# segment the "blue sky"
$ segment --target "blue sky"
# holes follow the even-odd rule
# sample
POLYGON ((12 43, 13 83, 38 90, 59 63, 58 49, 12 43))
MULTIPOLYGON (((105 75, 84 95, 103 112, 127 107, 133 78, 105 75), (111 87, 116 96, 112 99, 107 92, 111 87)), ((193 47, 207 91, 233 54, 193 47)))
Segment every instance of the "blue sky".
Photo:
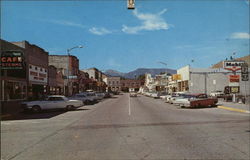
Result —
POLYGON ((80 62, 80 69, 95 67, 101 70, 112 69, 124 72, 132 71, 137 68, 164 68, 165 66, 157 62, 167 63, 168 68, 177 69, 188 64, 201 68, 209 67, 213 64, 230 56, 234 52, 236 52, 236 57, 244 56, 249 54, 249 0, 178 0, 174 1, 170 0, 141 0, 135 2, 136 10, 128 10, 126 7, 126 0, 105 0, 101 1, 97 0, 90 1, 81 0, 83 1, 41 1, 37 2, 33 1, 2 1, 1 28, 2 39, 9 41, 19 41, 26 40, 43 48, 51 54, 66 54, 67 49, 82 44, 84 48, 71 50, 71 53, 79 58, 80 62), (190 62, 194 59, 193 63, 190 62))

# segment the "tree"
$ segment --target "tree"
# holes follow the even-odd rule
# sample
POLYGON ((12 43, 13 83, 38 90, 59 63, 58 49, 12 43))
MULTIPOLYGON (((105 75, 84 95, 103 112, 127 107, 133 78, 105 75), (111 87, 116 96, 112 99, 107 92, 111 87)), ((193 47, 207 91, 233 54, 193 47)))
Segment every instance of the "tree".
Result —
POLYGON ((145 74, 141 75, 140 75, 136 78, 139 80, 145 80, 145 74))

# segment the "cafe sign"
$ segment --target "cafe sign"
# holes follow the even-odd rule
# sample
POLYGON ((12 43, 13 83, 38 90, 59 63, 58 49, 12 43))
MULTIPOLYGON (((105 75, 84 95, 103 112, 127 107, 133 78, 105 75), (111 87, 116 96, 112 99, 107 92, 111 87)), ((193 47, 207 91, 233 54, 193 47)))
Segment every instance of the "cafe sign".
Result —
POLYGON ((22 51, 4 51, 2 52, 1 53, 1 58, 0 65, 1 69, 23 69, 24 67, 24 55, 22 51))

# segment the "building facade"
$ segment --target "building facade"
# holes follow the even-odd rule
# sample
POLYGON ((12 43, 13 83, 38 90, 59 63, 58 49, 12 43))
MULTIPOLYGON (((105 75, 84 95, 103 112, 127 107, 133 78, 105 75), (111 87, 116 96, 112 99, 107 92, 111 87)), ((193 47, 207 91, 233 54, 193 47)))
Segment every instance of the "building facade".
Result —
POLYGON ((107 84, 106 91, 111 92, 109 91, 117 92, 121 91, 121 78, 119 77, 105 77, 103 81, 107 84))
POLYGON ((71 56, 63 55, 49 55, 49 65, 52 65, 59 69, 63 75, 64 81, 64 94, 69 96, 79 92, 79 82, 78 84, 79 78, 79 60, 77 57, 70 55, 71 56))
POLYGON ((47 93, 48 77, 48 52, 36 45, 32 44, 31 44, 27 41, 23 41, 19 42, 10 42, 18 46, 24 48, 27 56, 28 65, 28 99, 38 99, 47 93))
POLYGON ((24 48, 18 46, 4 40, 1 40, 1 77, 0 75, 1 85, 0 83, 1 91, 0 96, 1 102, 6 101, 4 102, 15 101, 26 100, 27 98, 28 74, 27 69, 28 71, 28 60, 26 52, 24 48))
POLYGON ((103 81, 104 75, 105 77, 104 73, 103 73, 96 68, 91 68, 82 70, 81 71, 88 73, 90 80, 91 78, 92 83, 90 84, 89 85, 91 90, 98 91, 105 91, 106 89, 106 83, 103 81))
POLYGON ((128 79, 124 79, 126 80, 120 80, 121 82, 120 81, 121 85, 121 90, 125 92, 129 92, 129 90, 138 91, 139 91, 140 87, 142 87, 144 84, 144 80, 128 79))
MULTIPOLYGON (((229 80, 229 76, 234 74, 230 71, 226 70, 222 68, 190 68, 190 66, 186 66, 177 70, 177 74, 181 75, 181 80, 177 80, 177 84, 178 88, 177 91, 184 91, 192 93, 204 93, 209 94, 214 91, 224 91, 225 87, 229 86, 230 82, 229 80)), ((249 81, 241 81, 240 77, 239 83, 240 91, 239 95, 250 95, 250 86, 249 81)), ((241 75, 241 71, 237 71, 235 75, 241 75)))

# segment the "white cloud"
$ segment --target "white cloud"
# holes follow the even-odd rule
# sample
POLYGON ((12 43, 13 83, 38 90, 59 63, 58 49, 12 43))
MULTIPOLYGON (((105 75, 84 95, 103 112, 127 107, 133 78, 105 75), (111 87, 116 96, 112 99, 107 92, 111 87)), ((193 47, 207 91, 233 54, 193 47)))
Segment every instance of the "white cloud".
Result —
POLYGON ((96 35, 103 35, 113 33, 111 31, 107 29, 102 27, 100 28, 93 27, 89 29, 90 32, 96 35))
POLYGON ((76 27, 81 28, 85 28, 85 26, 79 23, 77 23, 65 20, 45 20, 48 22, 61 25, 68 26, 76 27))
POLYGON ((250 34, 245 32, 237 32, 232 34, 231 34, 230 38, 233 39, 250 39, 250 34))
POLYGON ((123 25, 122 30, 124 32, 130 34, 136 34, 139 32, 144 30, 145 31, 163 30, 167 30, 169 28, 169 24, 167 24, 167 22, 160 16, 163 14, 168 10, 165 9, 160 12, 155 14, 149 13, 140 13, 136 10, 133 11, 133 15, 138 19, 141 21, 141 25, 135 26, 129 27, 131 26, 123 25))

